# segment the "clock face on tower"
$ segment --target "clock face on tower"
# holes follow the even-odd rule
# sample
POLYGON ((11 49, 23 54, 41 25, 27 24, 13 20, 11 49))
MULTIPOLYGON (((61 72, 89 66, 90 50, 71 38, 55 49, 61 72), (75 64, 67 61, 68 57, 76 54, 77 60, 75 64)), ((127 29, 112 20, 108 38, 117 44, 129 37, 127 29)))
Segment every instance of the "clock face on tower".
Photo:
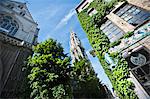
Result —
POLYGON ((135 56, 131 56, 130 59, 131 63, 132 61, 132 64, 137 65, 144 65, 146 62, 146 58, 143 54, 137 53, 137 55, 135 56))

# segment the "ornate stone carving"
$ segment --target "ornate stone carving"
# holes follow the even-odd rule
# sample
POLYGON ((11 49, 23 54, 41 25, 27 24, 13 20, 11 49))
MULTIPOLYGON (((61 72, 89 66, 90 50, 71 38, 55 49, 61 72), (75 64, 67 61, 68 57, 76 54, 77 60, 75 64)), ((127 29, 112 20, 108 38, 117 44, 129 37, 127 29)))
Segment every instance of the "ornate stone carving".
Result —
POLYGON ((143 55, 139 53, 137 53, 136 56, 131 56, 130 61, 135 65, 144 65, 146 62, 146 57, 143 55))

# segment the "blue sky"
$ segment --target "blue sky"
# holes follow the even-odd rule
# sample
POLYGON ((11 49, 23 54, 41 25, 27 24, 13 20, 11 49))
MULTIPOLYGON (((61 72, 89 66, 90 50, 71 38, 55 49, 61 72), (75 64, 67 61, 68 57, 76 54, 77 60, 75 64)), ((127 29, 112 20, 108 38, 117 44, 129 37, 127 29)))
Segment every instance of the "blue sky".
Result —
POLYGON ((107 85, 111 88, 111 86, 110 82, 104 72, 97 58, 93 58, 89 53, 88 51, 92 49, 87 39, 86 35, 81 27, 77 17, 77 15, 74 9, 78 5, 81 0, 16 0, 19 1, 28 2, 27 5, 34 19, 38 24, 40 29, 39 34, 39 42, 43 41, 49 38, 51 38, 55 39, 61 43, 62 43, 62 47, 63 46, 66 53, 69 53, 70 49, 69 40, 70 42, 70 30, 73 30, 77 35, 80 39, 86 51, 88 56, 91 61, 93 66, 101 81, 107 85))

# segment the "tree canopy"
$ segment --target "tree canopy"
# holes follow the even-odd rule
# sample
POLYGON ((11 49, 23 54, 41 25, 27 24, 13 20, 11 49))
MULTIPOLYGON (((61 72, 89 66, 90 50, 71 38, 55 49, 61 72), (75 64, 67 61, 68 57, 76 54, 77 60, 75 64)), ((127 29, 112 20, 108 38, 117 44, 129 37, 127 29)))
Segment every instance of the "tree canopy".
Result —
POLYGON ((105 90, 103 85, 101 83, 97 77, 97 76, 94 71, 89 60, 82 58, 84 59, 79 60, 81 61, 77 61, 74 63, 73 70, 72 75, 73 73, 73 94, 74 98, 86 98, 90 99, 97 98, 107 98, 106 90, 105 90))
POLYGON ((33 52, 34 50, 34 54, 33 57, 29 57, 28 62, 28 67, 30 70, 30 72, 28 76, 29 80, 30 87, 31 89, 31 93, 30 97, 32 98, 39 99, 58 99, 67 98, 71 97, 71 93, 70 78, 69 74, 70 70, 70 57, 67 56, 67 54, 64 54, 64 51, 60 43, 56 43, 58 42, 52 39, 49 39, 41 43, 34 47, 33 52))

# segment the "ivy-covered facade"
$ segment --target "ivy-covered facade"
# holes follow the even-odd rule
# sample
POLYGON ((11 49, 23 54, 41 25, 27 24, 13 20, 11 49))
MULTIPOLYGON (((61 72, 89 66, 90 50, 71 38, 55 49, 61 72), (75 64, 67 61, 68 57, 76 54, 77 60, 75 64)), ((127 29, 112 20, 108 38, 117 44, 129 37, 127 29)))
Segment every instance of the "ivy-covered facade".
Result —
POLYGON ((150 67, 149 63, 150 55, 150 47, 148 42, 150 39, 149 33, 150 35, 150 9, 148 0, 108 0, 82 0, 80 4, 76 7, 76 11, 78 15, 79 20, 86 34, 93 49, 92 53, 97 56, 105 72, 111 81, 116 94, 122 99, 138 99, 136 98, 144 99, 149 99, 150 86, 149 81, 150 83, 150 67))

